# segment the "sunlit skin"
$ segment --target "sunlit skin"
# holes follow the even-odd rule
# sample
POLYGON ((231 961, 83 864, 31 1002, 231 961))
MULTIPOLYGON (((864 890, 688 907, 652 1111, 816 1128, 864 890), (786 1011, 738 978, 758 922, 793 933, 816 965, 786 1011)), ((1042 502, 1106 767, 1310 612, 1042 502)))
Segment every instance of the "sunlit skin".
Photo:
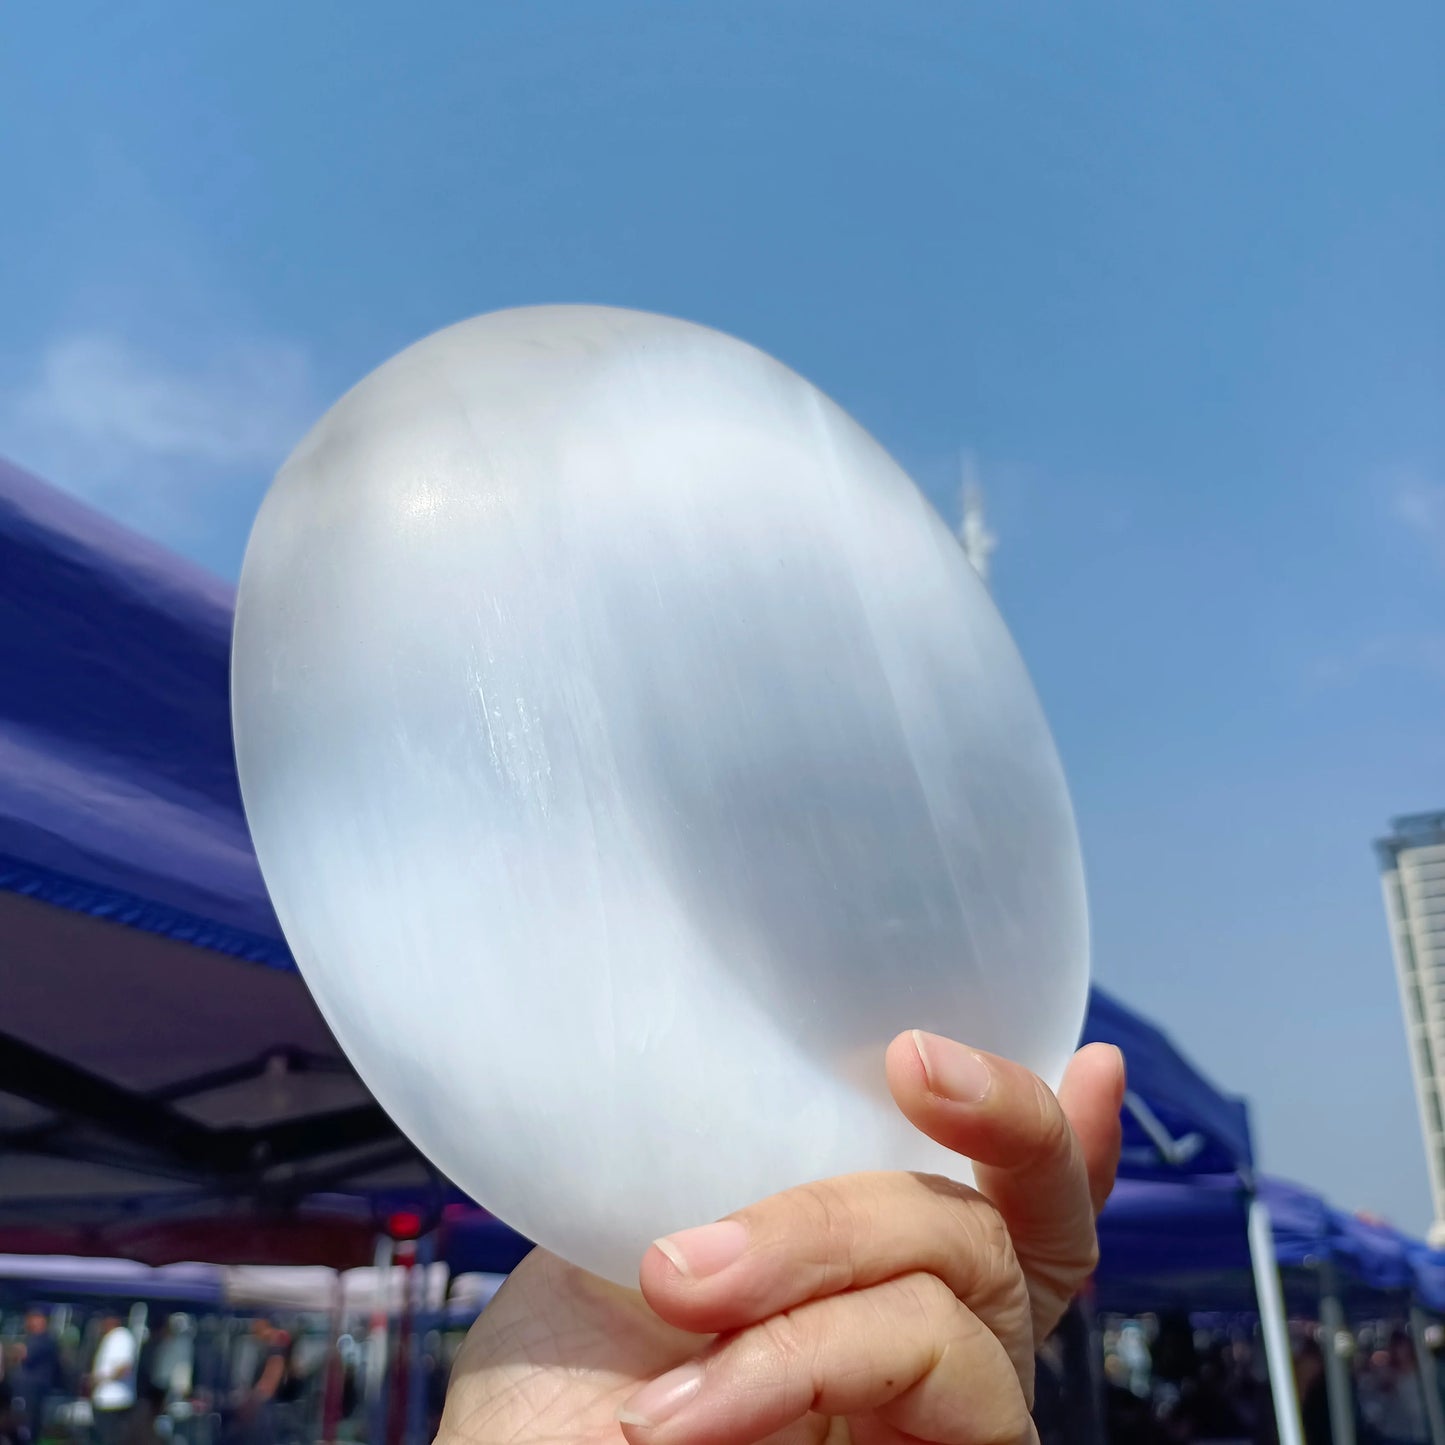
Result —
POLYGON ((906 1033, 886 1050, 886 1073, 897 1107, 925 1134, 975 1163, 976 1189, 933 1176, 899 1173, 855 1175, 803 1186, 762 1201, 711 1227, 684 1231, 651 1247, 640 1262, 639 1291, 622 1290, 537 1249, 519 1266, 474 1327, 456 1363, 437 1445, 624 1445, 820 1445, 924 1441, 947 1445, 1007 1445, 1036 1438, 1029 1416, 1035 1347, 1055 1326, 1096 1263, 1095 1218, 1111 1187, 1119 1155, 1124 1062, 1112 1046, 1092 1045, 1075 1055, 1056 1097, 1036 1076, 1017 1065, 928 1034, 906 1033))

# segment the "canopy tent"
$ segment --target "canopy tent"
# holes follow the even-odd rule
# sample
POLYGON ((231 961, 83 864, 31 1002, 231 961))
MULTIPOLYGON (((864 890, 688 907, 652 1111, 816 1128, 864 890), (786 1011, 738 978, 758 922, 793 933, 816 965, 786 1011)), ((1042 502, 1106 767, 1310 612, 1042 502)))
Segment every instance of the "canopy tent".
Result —
MULTIPOLYGON (((1318 1318, 1327 1339, 1340 1337, 1351 1313, 1408 1316, 1422 1381, 1434 1381, 1436 1362, 1427 1341, 1424 1311, 1445 1312, 1445 1259, 1387 1225, 1342 1213, 1308 1190, 1273 1179, 1261 1179, 1256 1194, 1237 1182, 1218 1176, 1175 1181, 1121 1180, 1099 1223, 1100 1261, 1095 1280, 1095 1305, 1120 1314, 1153 1311, 1259 1313, 1264 1326, 1275 1404, 1294 1405, 1280 1305, 1286 1299, 1298 1312, 1318 1318), (1269 1227, 1270 1244, 1261 1249, 1260 1232, 1269 1227), (1264 1261, 1266 1253, 1278 1260, 1279 1270, 1264 1261)), ((1349 1368, 1337 1350, 1327 1347, 1322 1355, 1336 1445, 1352 1445, 1356 1435, 1349 1368)), ((1432 1387, 1424 1390, 1432 1441, 1445 1445, 1445 1414, 1432 1387)), ((1282 1436, 1299 1437, 1299 1420, 1290 1407, 1278 1416, 1282 1436)))
MULTIPOLYGON (((1123 1312, 1144 1309, 1253 1309, 1253 1293, 1247 1224, 1250 1195, 1238 1184, 1220 1176, 1168 1181, 1121 1179, 1099 1223, 1101 1261, 1095 1283, 1100 1307, 1123 1312)), ((1432 1311, 1445 1312, 1445 1259, 1392 1227, 1334 1209, 1320 1196, 1299 1186, 1265 1176, 1256 1191, 1270 1215, 1276 1259, 1286 1273, 1287 1293, 1293 1302, 1311 1306, 1318 1301, 1319 1283, 1298 1273, 1332 1266, 1340 1292, 1367 1305, 1389 1297, 1412 1299, 1432 1311)))
MULTIPOLYGON (((230 743, 228 660, 233 593, 223 583, 0 461, 0 953, 6 976, 0 1022, 0 1248, 258 1263, 304 1259, 339 1266, 363 1263, 388 1191, 434 1211, 457 1196, 432 1176, 370 1098, 336 1047, 296 973, 264 891, 242 815, 230 743)), ((1147 1022, 1096 991, 1085 1036, 1121 1044, 1131 1064, 1125 1171, 1143 1176, 1247 1169, 1252 1159, 1244 1105, 1218 1092, 1147 1022)), ((526 1247, 496 1222, 476 1217, 448 1233, 486 1243, 471 1267, 494 1268, 526 1247)))
POLYGON ((1113 1043, 1123 1051, 1129 1072, 1130 1090, 1124 1114, 1124 1146, 1120 1173, 1127 1178, 1157 1178, 1213 1174, 1239 1175, 1253 1167, 1253 1153, 1247 1106, 1243 1100, 1224 1093, 1195 1068, 1160 1029, 1097 988, 1092 991, 1083 1033, 1084 1041, 1113 1043))
POLYGON ((244 1196, 220 1202, 191 1194, 183 1196, 134 1193, 123 1196, 85 1194, 63 1199, 9 1201, 0 1212, 0 1249, 11 1255, 60 1255, 93 1259, 117 1259, 154 1267, 194 1261, 257 1266, 310 1264, 345 1270, 372 1256, 377 1232, 384 1222, 360 1200, 347 1200, 344 1209, 308 1199, 291 1206, 244 1196))
POLYGON ((429 1176, 348 1067, 290 963, 249 846, 230 751, 227 668, 232 595, 222 583, 11 467, 0 463, 0 958, 5 976, 0 1021, 0 1244, 175 1258, 177 1247, 214 1257, 271 1258, 287 1244, 339 1264, 369 1259, 371 1230, 256 1230, 256 1219, 321 1190, 425 1185, 429 1176), (164 1219, 185 1219, 184 1230, 156 1231, 164 1219))
MULTIPOLYGON (((233 594, 220 582, 0 462, 0 953, 7 977, 0 1023, 0 1246, 165 1260, 363 1262, 386 1195, 401 1189, 432 1218, 453 1195, 399 1136, 341 1056, 299 980, 266 898, 242 816, 230 745, 227 671, 233 594)), ((1096 992, 1084 1036, 1120 1044, 1131 1065, 1123 1173, 1142 1179, 1216 1173, 1236 1195, 1253 1167, 1246 1108, 1207 1082, 1153 1026, 1096 992)), ((509 1269, 526 1244, 487 1216, 449 1217, 444 1239, 464 1268, 509 1269)), ((1249 1236, 1266 1251, 1270 1236, 1257 1205, 1249 1236)))
POLYGON ((1445 1253, 1430 1249, 1423 1244, 1413 1241, 1406 1246, 1417 1298, 1424 1308, 1439 1316, 1445 1316, 1445 1253))
POLYGON ((214 1266, 199 1264, 177 1264, 158 1269, 124 1260, 35 1255, 0 1255, 0 1299, 55 1302, 82 1299, 133 1302, 184 1304, 197 1308, 221 1306, 224 1298, 224 1273, 214 1266))
MULTIPOLYGON (((1256 1302, 1248 1233, 1249 1194, 1238 1180, 1217 1176, 1172 1180, 1120 1180, 1099 1222, 1100 1262, 1094 1283, 1097 1307, 1120 1313, 1167 1310, 1254 1310, 1256 1302)), ((1259 1184, 1259 1194, 1269 1209, 1276 1255, 1281 1267, 1311 1267, 1328 1247, 1329 1211, 1314 1194, 1268 1178, 1259 1184)), ((1318 1292, 1287 1276, 1292 1304, 1313 1303, 1318 1292)))

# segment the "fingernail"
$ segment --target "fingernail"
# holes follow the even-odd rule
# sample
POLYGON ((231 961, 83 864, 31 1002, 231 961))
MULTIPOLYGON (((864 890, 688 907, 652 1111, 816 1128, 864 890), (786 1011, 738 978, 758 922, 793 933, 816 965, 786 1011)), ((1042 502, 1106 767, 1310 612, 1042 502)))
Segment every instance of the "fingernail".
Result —
POLYGON ((674 1417, 699 1390, 705 1377, 705 1368, 695 1361, 683 1365, 653 1380, 625 1402, 615 1415, 619 1423, 644 1428, 656 1427, 674 1417))
POLYGON ((914 1029, 912 1036, 929 1088, 935 1095, 957 1103, 977 1104, 985 1098, 992 1086, 992 1073, 984 1059, 957 1042, 914 1029))
POLYGON ((1117 1091, 1121 1101, 1127 1089, 1127 1062, 1122 1050, 1116 1046, 1110 1045, 1116 1057, 1117 1083, 1117 1091))
POLYGON ((685 1230, 655 1241, 655 1246, 667 1257, 679 1274, 689 1278, 703 1278, 716 1274, 736 1261, 745 1250, 748 1240, 746 1227, 738 1220, 724 1220, 715 1223, 685 1230))

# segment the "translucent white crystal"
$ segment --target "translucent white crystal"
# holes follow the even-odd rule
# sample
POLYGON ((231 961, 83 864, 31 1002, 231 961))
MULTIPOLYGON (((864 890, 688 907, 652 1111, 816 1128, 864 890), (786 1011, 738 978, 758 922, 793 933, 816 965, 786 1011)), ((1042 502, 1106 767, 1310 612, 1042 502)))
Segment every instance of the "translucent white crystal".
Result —
POLYGON ((293 953, 339 1041, 394 1120, 445 1173, 506 1222, 581 1266, 630 1283, 647 1242, 807 1179, 875 1167, 966 1173, 966 1166, 910 1129, 886 1095, 882 1051, 896 1031, 920 1026, 1002 1052, 1055 1079, 1078 1037, 1087 986, 1086 908, 1078 845, 1061 766, 1032 686, 996 608, 948 529, 886 453, 844 413, 794 372, 741 342, 688 323, 599 307, 543 307, 486 315, 427 338, 380 368, 331 409, 285 465, 265 501, 246 556, 234 641, 234 722, 244 798, 264 874, 293 953))

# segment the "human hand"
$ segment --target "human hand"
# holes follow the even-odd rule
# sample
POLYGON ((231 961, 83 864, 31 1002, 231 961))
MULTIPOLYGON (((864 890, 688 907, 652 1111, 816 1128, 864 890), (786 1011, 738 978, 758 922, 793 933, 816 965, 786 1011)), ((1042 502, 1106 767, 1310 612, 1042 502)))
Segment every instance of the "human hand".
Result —
POLYGON ((1094 1217, 1110 1189, 1117 1160, 1124 1075, 1118 1050, 1094 1045, 1075 1056, 1057 1098, 1026 1069, 933 1036, 900 1035, 886 1053, 887 1080, 902 1111, 924 1133, 975 1162, 976 1190, 931 1175, 864 1174, 800 1186, 711 1224, 660 1240, 642 1259, 640 1293, 615 1287, 538 1250, 525 1259, 478 1321, 456 1362, 437 1445, 539 1445, 545 1441, 643 1445, 878 1444, 911 1438, 949 1445, 997 1445, 1029 1438, 1034 1351, 1092 1271, 1096 1256, 1094 1217))

